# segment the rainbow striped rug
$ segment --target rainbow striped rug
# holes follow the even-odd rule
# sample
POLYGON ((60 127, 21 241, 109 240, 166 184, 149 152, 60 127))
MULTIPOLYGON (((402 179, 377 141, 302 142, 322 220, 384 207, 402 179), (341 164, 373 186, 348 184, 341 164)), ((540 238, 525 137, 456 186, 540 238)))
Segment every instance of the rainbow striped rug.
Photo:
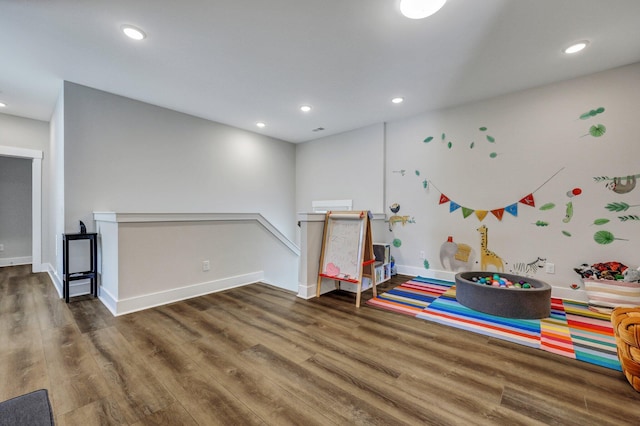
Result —
POLYGON ((524 345, 593 364, 620 371, 621 367, 616 352, 616 346, 613 329, 608 315, 590 311, 587 303, 553 298, 550 317, 542 319, 512 319, 481 313, 457 303, 454 283, 429 278, 417 277, 366 302, 371 306, 404 314, 500 339, 524 345))

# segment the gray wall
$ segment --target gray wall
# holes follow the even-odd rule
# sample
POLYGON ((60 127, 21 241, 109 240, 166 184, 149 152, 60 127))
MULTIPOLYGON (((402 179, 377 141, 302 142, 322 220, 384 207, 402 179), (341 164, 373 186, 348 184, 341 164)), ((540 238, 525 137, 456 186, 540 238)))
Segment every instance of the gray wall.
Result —
POLYGON ((370 210, 375 213, 383 213, 385 209, 383 200, 384 190, 384 124, 378 124, 297 145, 296 150, 296 208, 298 212, 312 212, 312 201, 353 199, 353 210, 370 210))
POLYGON ((0 251, 0 260, 24 257, 30 257, 32 253, 32 211, 31 188, 32 184, 31 169, 31 160, 15 158, 0 157, 0 242, 3 246, 3 251, 0 251))
POLYGON ((64 185, 65 227, 67 231, 76 231, 79 219, 91 225, 93 211, 137 212, 223 212, 260 213, 292 240, 295 232, 294 196, 295 180, 295 145, 267 137, 71 83, 64 84, 64 185))

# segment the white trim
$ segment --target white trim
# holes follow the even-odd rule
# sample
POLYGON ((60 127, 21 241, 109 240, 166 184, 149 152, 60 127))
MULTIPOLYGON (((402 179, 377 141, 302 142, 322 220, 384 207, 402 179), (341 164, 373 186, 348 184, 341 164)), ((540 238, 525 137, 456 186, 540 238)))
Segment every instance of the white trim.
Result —
POLYGON ((0 156, 30 159, 32 160, 32 254, 31 258, 32 270, 34 273, 43 271, 42 258, 41 259, 42 247, 42 206, 41 202, 42 198, 42 164, 43 152, 38 150, 4 146, 0 146, 0 156))
POLYGON ((33 158, 32 163, 32 273, 42 272, 41 244, 42 228, 41 216, 42 208, 41 188, 42 178, 42 158, 33 158))
POLYGON ((430 269, 401 265, 396 265, 398 274, 412 276, 419 276, 427 278, 432 278, 447 281, 455 281, 455 273, 450 271, 445 271, 430 269))
POLYGON ((319 200, 317 201, 312 201, 312 211, 318 213, 325 213, 328 211, 352 211, 353 200, 319 200))
MULTIPOLYGON (((315 213, 297 212, 297 220, 304 222, 324 222, 326 217, 326 213, 314 212, 315 213)), ((387 216, 383 213, 373 213, 373 220, 385 220, 387 216)))
POLYGON ((60 277, 59 277, 53 267, 50 263, 42 264, 43 270, 42 272, 46 272, 49 276, 55 288, 58 293, 60 298, 62 298, 62 281, 60 277))
POLYGON ((116 316, 122 315, 187 299, 246 285, 263 281, 264 277, 263 271, 250 273, 192 285, 180 288, 128 298, 115 301, 111 296, 111 300, 104 300, 110 297, 103 288, 99 297, 107 308, 116 316))
POLYGON ((112 315, 116 316, 120 314, 117 313, 117 301, 115 297, 105 288, 99 285, 98 292, 98 297, 105 307, 110 311, 112 315))
POLYGON ((317 284, 309 283, 300 283, 299 281, 298 286, 298 291, 297 296, 304 299, 308 300, 316 297, 316 292, 317 284))
POLYGON ((288 247, 295 254, 300 257, 300 248, 282 233, 265 218, 260 213, 126 213, 104 212, 93 212, 94 220, 96 221, 120 223, 162 222, 205 221, 256 221, 288 247))
POLYGON ((25 257, 5 258, 0 258, 0 267, 12 266, 19 265, 24 265, 31 264, 32 262, 32 257, 30 256, 23 256, 25 257))
POLYGON ((43 152, 38 150, 6 146, 0 145, 0 155, 10 157, 29 159, 43 159, 43 152))

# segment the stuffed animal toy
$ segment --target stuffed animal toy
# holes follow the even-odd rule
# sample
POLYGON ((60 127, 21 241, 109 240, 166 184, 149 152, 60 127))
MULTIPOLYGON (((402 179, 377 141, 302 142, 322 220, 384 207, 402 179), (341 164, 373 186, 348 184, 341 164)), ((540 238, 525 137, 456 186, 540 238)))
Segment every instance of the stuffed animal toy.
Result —
POLYGON ((624 274, 629 268, 625 265, 616 261, 609 261, 611 262, 597 263, 590 266, 587 264, 583 264, 578 267, 573 270, 584 279, 614 280, 620 280, 624 279, 624 274))
POLYGON ((628 282, 640 282, 640 268, 637 270, 630 268, 628 268, 624 271, 623 276, 623 281, 628 282))

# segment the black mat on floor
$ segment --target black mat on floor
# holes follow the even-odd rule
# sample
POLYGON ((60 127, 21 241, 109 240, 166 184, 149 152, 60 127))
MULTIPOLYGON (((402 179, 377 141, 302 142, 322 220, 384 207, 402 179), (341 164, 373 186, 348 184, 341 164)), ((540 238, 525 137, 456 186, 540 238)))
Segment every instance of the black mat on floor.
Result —
POLYGON ((47 390, 41 389, 0 403, 0 426, 50 426, 54 425, 53 416, 47 390))

